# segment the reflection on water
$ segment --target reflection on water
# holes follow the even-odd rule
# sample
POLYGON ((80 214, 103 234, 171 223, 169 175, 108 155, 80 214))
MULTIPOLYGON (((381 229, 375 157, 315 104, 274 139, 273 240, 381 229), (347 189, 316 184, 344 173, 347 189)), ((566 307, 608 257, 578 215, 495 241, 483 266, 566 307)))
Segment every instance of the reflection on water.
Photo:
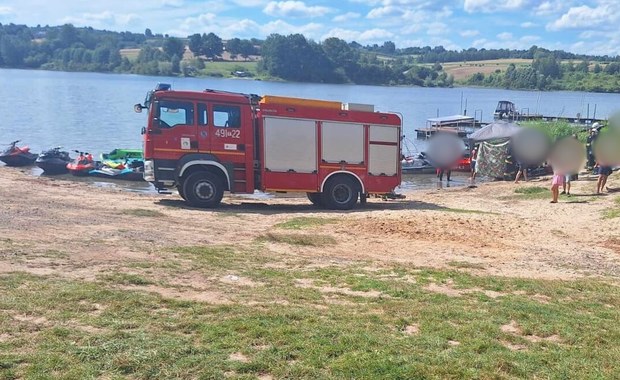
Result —
MULTIPOLYGON (((439 188, 462 187, 471 185, 470 174, 463 172, 451 172, 451 182, 446 181, 446 177, 441 183, 435 174, 404 174, 400 188, 404 191, 415 190, 439 188)), ((484 182, 485 178, 479 179, 477 177, 476 182, 484 182)))

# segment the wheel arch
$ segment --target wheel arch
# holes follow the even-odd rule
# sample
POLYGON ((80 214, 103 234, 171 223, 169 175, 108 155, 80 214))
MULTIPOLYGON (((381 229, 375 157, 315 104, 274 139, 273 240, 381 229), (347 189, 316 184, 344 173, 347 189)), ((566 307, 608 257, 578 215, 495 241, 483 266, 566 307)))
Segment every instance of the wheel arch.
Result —
POLYGON ((230 190, 231 186, 229 173, 226 167, 221 163, 213 160, 203 159, 198 159, 200 160, 195 160, 184 163, 180 168, 178 172, 178 179, 193 173, 197 171, 209 171, 217 174, 222 176, 225 180, 225 190, 230 190))
POLYGON ((366 193, 364 184, 360 177, 356 174, 352 172, 344 170, 338 170, 340 171, 335 171, 326 176, 321 184, 320 191, 323 192, 324 190, 325 185, 329 179, 334 178, 340 176, 347 176, 352 178, 359 184, 360 188, 360 192, 361 194, 365 194, 366 193))

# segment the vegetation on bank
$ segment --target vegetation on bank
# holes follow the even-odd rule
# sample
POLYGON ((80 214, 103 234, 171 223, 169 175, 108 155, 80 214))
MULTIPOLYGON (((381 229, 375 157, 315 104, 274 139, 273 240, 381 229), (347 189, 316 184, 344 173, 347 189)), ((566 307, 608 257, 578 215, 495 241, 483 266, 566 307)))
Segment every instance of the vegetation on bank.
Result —
POLYGON ((301 264, 282 267, 284 260, 257 243, 252 252, 230 246, 181 247, 154 253, 165 260, 136 261, 126 268, 112 268, 92 281, 33 275, 17 272, 0 275, 0 342, 0 378, 169 378, 226 378, 365 379, 388 378, 620 378, 618 339, 620 335, 620 297, 615 286, 602 280, 553 281, 474 276, 458 270, 435 270, 383 265, 379 269, 365 262, 309 267, 301 264), (174 298, 184 294, 175 280, 189 274, 208 280, 204 297, 213 296, 211 302, 174 298))
POLYGON ((577 135, 578 140, 585 143, 589 133, 587 126, 576 126, 565 121, 553 121, 549 122, 545 121, 529 121, 521 123, 523 126, 540 130, 552 141, 556 141, 562 138, 574 135, 577 135))
POLYGON ((286 36, 274 34, 264 40, 235 38, 225 41, 215 34, 194 34, 182 39, 153 33, 148 29, 143 33, 102 31, 91 28, 77 28, 72 25, 28 27, 24 25, 0 25, 0 67, 45 69, 49 70, 133 73, 146 75, 240 77, 323 83, 349 83, 379 85, 411 85, 429 87, 450 87, 456 84, 515 89, 568 90, 607 92, 620 92, 620 57, 578 55, 562 51, 551 51, 535 46, 525 50, 493 49, 468 49, 460 51, 450 51, 440 46, 410 47, 397 49, 393 42, 363 46, 355 42, 348 43, 338 38, 329 38, 319 43, 296 34, 286 36), (501 60, 517 62, 506 65, 498 64, 501 60), (492 67, 484 62, 494 63, 498 67, 491 71, 492 67))

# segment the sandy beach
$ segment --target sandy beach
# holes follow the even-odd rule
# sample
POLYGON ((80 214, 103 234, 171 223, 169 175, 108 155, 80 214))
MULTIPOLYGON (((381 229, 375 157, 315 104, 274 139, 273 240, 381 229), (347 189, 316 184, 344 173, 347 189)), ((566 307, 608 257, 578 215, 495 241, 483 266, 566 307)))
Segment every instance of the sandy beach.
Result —
MULTIPOLYGON (((213 210, 188 208, 177 195, 140 194, 49 177, 36 177, 12 168, 0 167, 0 195, 3 204, 0 210, 0 273, 19 271, 40 275, 53 275, 78 279, 93 279, 104 272, 129 270, 126 265, 139 260, 166 260, 155 252, 165 247, 233 244, 250 247, 260 237, 273 230, 275 225, 300 217, 326 218, 331 222, 302 233, 332 237, 336 243, 327 247, 301 246, 268 242, 268 249, 290 262, 302 260, 308 265, 323 265, 327 263, 365 261, 376 267, 397 263, 415 267, 443 268, 456 267, 476 274, 545 279, 568 279, 593 276, 607 277, 614 282, 620 274, 620 218, 606 218, 604 214, 618 206, 616 193, 594 196, 595 176, 583 175, 573 184, 572 198, 562 198, 559 204, 549 204, 549 197, 529 197, 515 193, 515 188, 548 187, 550 182, 545 178, 517 185, 511 182, 484 183, 475 188, 449 188, 407 192, 404 200, 371 199, 366 207, 347 212, 334 212, 314 208, 303 196, 261 200, 253 200, 236 196, 226 196, 221 208, 213 210), (58 257, 46 254, 52 251, 64 252, 58 257)), ((620 186, 619 174, 614 173, 607 184, 612 189, 620 186)), ((202 289, 209 285, 194 284, 202 289)))

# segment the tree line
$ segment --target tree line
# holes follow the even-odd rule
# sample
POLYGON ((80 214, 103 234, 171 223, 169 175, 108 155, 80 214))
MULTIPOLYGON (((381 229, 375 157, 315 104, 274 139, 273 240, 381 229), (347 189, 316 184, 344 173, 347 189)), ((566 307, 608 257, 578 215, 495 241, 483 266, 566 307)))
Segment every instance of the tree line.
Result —
POLYGON ((531 65, 519 67, 511 63, 505 71, 497 70, 490 74, 476 73, 467 80, 465 84, 480 86, 511 89, 562 90, 598 92, 620 92, 620 62, 616 61, 604 63, 600 62, 593 62, 584 59, 576 63, 571 60, 566 61, 562 59, 562 55, 542 49, 535 53, 531 65))
POLYGON ((510 65, 507 69, 488 74, 476 73, 461 84, 521 89, 561 89, 612 92, 620 92, 620 59, 616 57, 579 55, 562 51, 551 51, 535 46, 525 50, 493 49, 465 49, 461 51, 450 51, 441 46, 410 47, 398 49, 392 41, 364 46, 356 42, 347 42, 338 38, 329 38, 320 42, 310 40, 299 34, 284 35, 272 34, 264 40, 235 38, 225 41, 214 33, 192 34, 183 39, 155 33, 148 29, 143 33, 104 31, 86 27, 79 28, 72 25, 29 27, 25 25, 0 24, 0 67, 44 69, 51 70, 131 73, 151 75, 202 75, 208 62, 221 60, 226 51, 232 60, 246 60, 260 55, 257 71, 265 77, 294 81, 328 83, 349 83, 379 85, 405 85, 449 87, 455 84, 454 78, 443 70, 442 63, 476 61, 506 58, 532 59, 532 65, 510 65), (133 49, 132 55, 126 52, 121 49, 133 49))

